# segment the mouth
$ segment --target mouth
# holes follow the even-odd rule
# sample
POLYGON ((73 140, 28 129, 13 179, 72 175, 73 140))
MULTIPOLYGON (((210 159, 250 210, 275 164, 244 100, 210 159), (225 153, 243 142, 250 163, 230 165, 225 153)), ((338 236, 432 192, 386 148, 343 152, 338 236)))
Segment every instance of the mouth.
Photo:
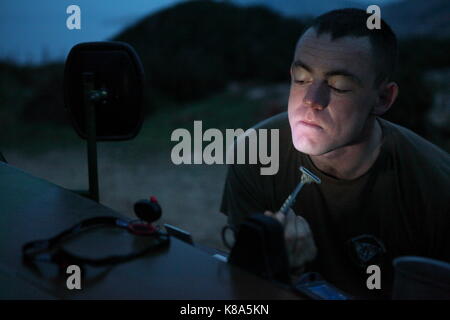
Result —
POLYGON ((314 122, 302 120, 298 122, 300 123, 300 124, 307 127, 318 129, 323 129, 323 128, 314 122))

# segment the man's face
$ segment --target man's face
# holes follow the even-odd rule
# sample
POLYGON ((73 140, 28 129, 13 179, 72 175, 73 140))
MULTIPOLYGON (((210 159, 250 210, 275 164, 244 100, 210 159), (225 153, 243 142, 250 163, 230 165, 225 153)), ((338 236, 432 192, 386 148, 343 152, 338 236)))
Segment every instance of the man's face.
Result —
POLYGON ((291 85, 288 106, 288 112, 294 146, 297 150, 310 155, 322 155, 337 149, 354 143, 363 139, 367 132, 368 117, 377 100, 377 91, 374 86, 375 75, 370 42, 367 37, 344 37, 332 41, 329 34, 321 34, 319 38, 311 27, 301 38, 298 42, 291 70, 291 85))

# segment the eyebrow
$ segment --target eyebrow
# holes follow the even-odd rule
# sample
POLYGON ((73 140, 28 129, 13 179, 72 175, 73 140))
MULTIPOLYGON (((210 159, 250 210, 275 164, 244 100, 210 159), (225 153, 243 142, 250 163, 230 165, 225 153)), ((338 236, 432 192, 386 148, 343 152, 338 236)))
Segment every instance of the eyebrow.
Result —
MULTIPOLYGON (((343 76, 349 78, 360 86, 363 87, 362 82, 360 78, 354 74, 346 70, 342 69, 338 69, 336 70, 332 70, 325 73, 326 78, 327 77, 336 76, 343 76)), ((297 60, 293 62, 292 66, 293 68, 298 67, 300 67, 306 70, 311 73, 312 73, 312 68, 303 62, 299 60, 297 60)))

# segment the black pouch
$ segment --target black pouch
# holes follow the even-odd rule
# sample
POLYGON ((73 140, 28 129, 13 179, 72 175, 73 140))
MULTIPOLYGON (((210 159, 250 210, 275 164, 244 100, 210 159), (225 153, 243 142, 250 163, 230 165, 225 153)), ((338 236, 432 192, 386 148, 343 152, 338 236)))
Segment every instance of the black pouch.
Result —
POLYGON ((284 229, 280 222, 273 218, 260 213, 249 215, 241 225, 238 231, 235 243, 231 250, 228 260, 229 263, 235 265, 264 278, 281 282, 290 285, 289 266, 288 258, 285 245, 284 233, 284 229))

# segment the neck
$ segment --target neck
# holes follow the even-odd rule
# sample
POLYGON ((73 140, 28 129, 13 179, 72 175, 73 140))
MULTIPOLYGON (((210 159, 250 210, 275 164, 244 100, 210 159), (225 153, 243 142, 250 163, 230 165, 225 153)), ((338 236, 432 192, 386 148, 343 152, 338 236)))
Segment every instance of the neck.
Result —
POLYGON ((380 150, 382 138, 382 130, 378 121, 373 116, 369 120, 363 134, 363 138, 352 144, 348 145, 318 156, 310 156, 311 160, 317 168, 328 175, 332 176, 339 179, 349 180, 357 178, 367 172, 372 166, 378 157, 380 150))

